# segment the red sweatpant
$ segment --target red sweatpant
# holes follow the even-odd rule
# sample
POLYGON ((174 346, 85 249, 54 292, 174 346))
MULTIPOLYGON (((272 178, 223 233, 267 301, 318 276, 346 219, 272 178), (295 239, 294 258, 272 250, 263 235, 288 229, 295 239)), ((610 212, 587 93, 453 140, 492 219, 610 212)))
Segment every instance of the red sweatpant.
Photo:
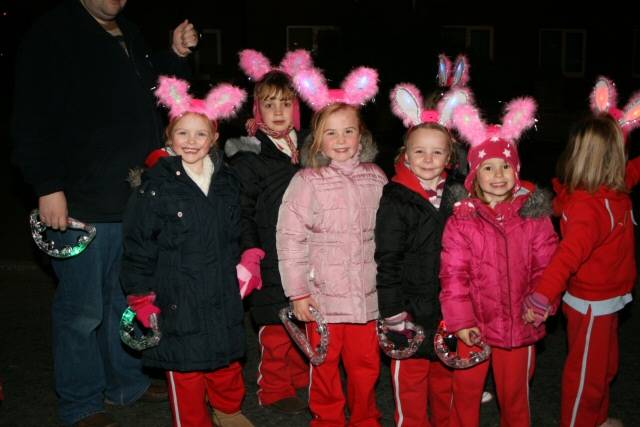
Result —
POLYGON ((584 315, 563 303, 563 311, 567 320, 568 353, 563 372, 562 387, 561 427, 592 427, 597 426, 605 422, 608 416, 610 397, 610 385, 618 370, 619 364, 618 320, 618 313, 595 317, 591 315, 591 309, 584 315))
MULTIPOLYGON (((345 401, 339 366, 341 359, 347 376, 347 402, 351 416, 347 426, 358 427, 380 427, 380 414, 377 406, 375 394, 375 387, 380 371, 380 355, 375 320, 365 324, 349 324, 345 323, 329 324, 330 341, 327 356, 324 362, 317 366, 311 366, 309 406, 313 416, 310 427, 333 426, 345 427, 345 401)), ((315 349, 320 340, 315 323, 307 323, 307 334, 311 343, 315 349)))
POLYGON ((296 396, 296 389, 309 387, 309 366, 305 356, 300 352, 282 325, 267 325, 260 327, 258 336, 261 350, 261 358, 258 368, 258 397, 260 405, 267 405, 288 397, 296 396))
POLYGON ((245 389, 242 368, 239 362, 234 362, 228 366, 212 371, 201 371, 187 372, 167 371, 166 375, 169 387, 169 394, 173 420, 173 426, 178 427, 212 427, 212 419, 206 401, 207 396, 212 407, 224 413, 234 413, 240 411, 245 394, 245 389))
MULTIPOLYGON (((529 383, 533 375, 535 367, 535 345, 525 347, 506 349, 492 347, 491 362, 500 410, 500 427, 527 427, 531 426, 529 400, 529 383)), ((453 377, 453 394, 450 423, 450 427, 474 427, 479 425, 481 399, 488 371, 490 365, 488 361, 467 369, 454 370, 453 377)), ((472 348, 459 341, 458 343, 460 354, 466 356, 472 348)))
POLYGON ((452 371, 439 361, 432 362, 427 359, 419 358, 410 358, 412 359, 398 360, 392 359, 391 364, 392 381, 396 406, 395 415, 396 427, 448 427, 451 399, 452 371), (427 406, 429 402, 430 418, 427 413, 427 406))

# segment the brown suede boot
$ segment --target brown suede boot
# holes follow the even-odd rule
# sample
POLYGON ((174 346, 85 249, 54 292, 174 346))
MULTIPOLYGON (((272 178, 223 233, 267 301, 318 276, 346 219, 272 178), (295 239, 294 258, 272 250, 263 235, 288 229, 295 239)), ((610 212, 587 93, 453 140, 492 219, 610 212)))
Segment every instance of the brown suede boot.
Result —
POLYGON ((214 408, 213 413, 213 422, 216 427, 254 427, 253 423, 247 418, 243 415, 241 411, 236 412, 230 414, 219 411, 214 408))

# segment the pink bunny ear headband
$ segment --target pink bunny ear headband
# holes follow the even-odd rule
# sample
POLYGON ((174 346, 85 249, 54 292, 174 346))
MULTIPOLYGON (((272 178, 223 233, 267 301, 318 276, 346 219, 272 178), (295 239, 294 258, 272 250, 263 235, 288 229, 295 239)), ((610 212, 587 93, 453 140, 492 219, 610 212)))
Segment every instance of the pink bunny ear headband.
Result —
POLYGON ((620 110, 617 105, 617 92, 615 84, 612 80, 601 76, 598 79, 590 95, 590 105, 593 112, 597 114, 607 113, 617 120, 623 131, 626 141, 630 132, 640 125, 640 91, 633 94, 624 109, 620 110))
POLYGON ((294 85, 301 97, 309 106, 313 110, 317 112, 328 105, 340 102, 357 107, 363 105, 374 97, 378 90, 378 72, 372 68, 360 67, 350 73, 343 82, 340 89, 329 89, 324 76, 319 70, 314 68, 302 71, 294 75, 294 85))
POLYGON ((471 94, 468 90, 461 88, 454 91, 449 91, 438 104, 437 110, 433 110, 425 109, 422 96, 417 87, 409 83, 403 83, 395 86, 390 95, 391 101, 391 106, 393 113, 401 119, 404 125, 408 128, 419 125, 426 122, 437 123, 449 129, 452 125, 452 117, 455 110, 462 105, 466 105, 472 103, 471 94))
POLYGON ((451 60, 444 54, 440 54, 439 57, 438 73, 437 78, 439 86, 452 88, 457 87, 465 87, 469 80, 469 63, 465 55, 458 55, 452 69, 451 60))
POLYGON ((239 52, 240 62, 240 67, 247 76, 255 81, 259 81, 268 73, 272 71, 281 71, 291 76, 305 69, 313 68, 313 64, 311 56, 309 52, 303 49, 287 52, 282 61, 278 67, 273 67, 268 59, 261 53, 255 50, 250 49, 246 49, 239 52))
POLYGON ((470 167, 470 171, 465 181, 465 186, 471 193, 477 171, 483 160, 493 158, 502 158, 513 167, 516 177, 516 184, 514 192, 520 188, 519 178, 520 164, 516 143, 524 131, 536 124, 535 114, 537 106, 532 97, 526 97, 513 100, 507 104, 501 125, 487 125, 481 118, 478 109, 472 104, 461 106, 454 111, 453 116, 454 126, 470 146, 468 157, 470 167))
POLYGON ((220 84, 210 90, 205 99, 198 99, 191 97, 188 93, 189 86, 187 82, 174 77, 160 76, 158 88, 155 93, 159 103, 169 108, 169 116, 173 119, 181 116, 186 113, 196 113, 201 114, 213 121, 229 118, 234 116, 240 106, 246 99, 246 91, 229 84, 220 84))

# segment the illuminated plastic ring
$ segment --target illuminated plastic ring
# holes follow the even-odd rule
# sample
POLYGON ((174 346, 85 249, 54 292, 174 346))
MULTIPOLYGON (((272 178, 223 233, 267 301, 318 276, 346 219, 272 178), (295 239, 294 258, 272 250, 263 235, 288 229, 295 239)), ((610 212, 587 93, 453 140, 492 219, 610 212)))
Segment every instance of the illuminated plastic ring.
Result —
POLYGON ((79 221, 69 217, 67 221, 67 225, 69 229, 80 230, 86 232, 87 234, 79 236, 75 245, 66 245, 59 249, 55 247, 55 242, 46 240, 43 235, 48 227, 39 218, 39 209, 34 209, 31 213, 29 219, 32 237, 38 248, 50 256, 56 258, 69 258, 82 253, 95 237, 97 229, 93 226, 79 221))
POLYGON ((447 366, 457 369, 465 369, 476 365, 485 361, 490 357, 491 351, 491 347, 487 344, 479 337, 475 344, 476 346, 480 347, 481 351, 473 351, 469 353, 468 357, 464 358, 460 357, 457 351, 451 350, 447 342, 459 340, 454 334, 446 330, 444 323, 441 323, 434 337, 434 346, 435 352, 439 359, 447 366))
POLYGON ((406 330, 413 332, 413 338, 407 338, 408 344, 406 348, 396 348, 396 344, 391 341, 386 335, 389 331, 383 319, 379 319, 377 322, 377 333, 380 347, 386 355, 394 359, 404 359, 410 357, 415 354, 425 337, 424 328, 409 321, 405 321, 406 330))
POLYGON ((157 316, 155 313, 151 314, 149 318, 151 327, 149 332, 145 335, 139 338, 135 337, 134 323, 136 314, 134 310, 129 307, 123 313, 120 323, 120 338, 126 345, 135 350, 141 351, 158 345, 162 335, 159 329, 157 316))
POLYGON ((320 342, 317 348, 313 349, 307 338, 305 333, 293 323, 294 315, 292 309, 290 308, 284 308, 279 311, 279 316, 285 327, 292 339, 309 359, 313 365, 318 365, 324 362, 326 357, 329 345, 329 332, 326 320, 323 317, 318 310, 313 307, 309 307, 310 312, 315 319, 317 326, 317 331, 320 336, 320 342))

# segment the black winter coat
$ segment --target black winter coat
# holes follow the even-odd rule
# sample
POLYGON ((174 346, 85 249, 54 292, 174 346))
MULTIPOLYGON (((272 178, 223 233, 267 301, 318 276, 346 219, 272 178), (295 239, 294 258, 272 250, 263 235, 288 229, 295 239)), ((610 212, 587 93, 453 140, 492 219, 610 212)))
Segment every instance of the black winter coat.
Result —
POLYGON ((159 346, 143 351, 144 365, 170 370, 187 371, 217 369, 244 355, 245 341, 243 325, 243 311, 236 274, 236 265, 239 260, 238 242, 239 236, 239 184, 234 174, 222 161, 220 153, 212 154, 215 169, 207 197, 189 177, 182 165, 180 156, 162 158, 154 168, 145 173, 141 187, 132 195, 126 210, 124 225, 125 238, 121 281, 126 294, 143 294, 154 290, 157 295, 156 303, 161 310, 159 326, 163 335, 159 346))
POLYGON ((375 232, 376 246, 375 258, 377 265, 377 286, 380 314, 384 319, 406 310, 413 318, 415 323, 424 328, 426 337, 415 356, 434 358, 433 347, 433 336, 442 318, 439 301, 440 284, 439 277, 441 244, 442 236, 447 218, 451 215, 454 198, 450 191, 451 180, 448 180, 443 193, 440 209, 436 209, 430 202, 417 193, 397 182, 390 182, 384 188, 377 215, 375 232))
MULTIPOLYGON (((231 158, 230 162, 240 179, 241 187, 241 232, 240 247, 241 251, 255 247, 262 248, 266 255, 261 264, 263 286, 261 290, 253 292, 249 297, 252 316, 255 322, 260 325, 269 324, 281 324, 277 314, 282 307, 288 306, 289 302, 284 294, 279 270, 276 246, 276 227, 282 198, 291 180, 300 167, 291 163, 291 158, 279 150, 265 133, 259 130, 254 138, 233 139, 226 142, 225 151, 231 158)), ((298 146, 301 140, 298 135, 298 146)))

